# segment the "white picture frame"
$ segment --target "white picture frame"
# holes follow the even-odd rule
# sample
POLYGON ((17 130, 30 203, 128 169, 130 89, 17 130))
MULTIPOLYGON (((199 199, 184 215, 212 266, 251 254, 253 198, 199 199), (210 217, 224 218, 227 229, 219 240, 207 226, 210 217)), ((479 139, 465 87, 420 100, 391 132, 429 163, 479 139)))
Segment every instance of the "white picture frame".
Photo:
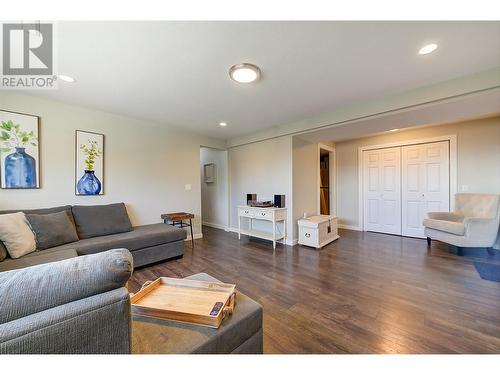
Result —
POLYGON ((214 163, 204 164, 204 182, 207 183, 215 183, 216 179, 215 169, 215 165, 214 163))

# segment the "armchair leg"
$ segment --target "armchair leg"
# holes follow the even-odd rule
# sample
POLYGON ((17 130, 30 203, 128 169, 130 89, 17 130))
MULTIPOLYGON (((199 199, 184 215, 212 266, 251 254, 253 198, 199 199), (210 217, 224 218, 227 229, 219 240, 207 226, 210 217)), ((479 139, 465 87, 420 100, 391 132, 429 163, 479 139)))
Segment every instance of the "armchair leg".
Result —
POLYGON ((457 245, 457 255, 460 256, 464 256, 463 249, 462 247, 458 247, 457 245))
POLYGON ((431 238, 429 237, 427 237, 427 246, 430 247, 431 245, 431 238))
POLYGON ((494 256, 495 255, 495 251, 494 253, 493 247, 489 247, 488 246, 487 251, 490 256, 494 256))

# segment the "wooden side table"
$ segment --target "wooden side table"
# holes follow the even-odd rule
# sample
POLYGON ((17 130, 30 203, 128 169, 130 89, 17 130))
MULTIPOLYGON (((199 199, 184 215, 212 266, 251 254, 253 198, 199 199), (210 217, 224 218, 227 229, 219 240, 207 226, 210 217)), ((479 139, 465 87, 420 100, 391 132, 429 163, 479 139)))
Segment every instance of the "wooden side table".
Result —
POLYGON ((164 223, 170 225, 181 228, 186 227, 190 227, 192 246, 194 249, 194 240, 193 231, 192 220, 195 216, 193 214, 184 212, 176 212, 163 214, 160 216, 164 223), (186 223, 185 220, 189 220, 189 223, 186 223))

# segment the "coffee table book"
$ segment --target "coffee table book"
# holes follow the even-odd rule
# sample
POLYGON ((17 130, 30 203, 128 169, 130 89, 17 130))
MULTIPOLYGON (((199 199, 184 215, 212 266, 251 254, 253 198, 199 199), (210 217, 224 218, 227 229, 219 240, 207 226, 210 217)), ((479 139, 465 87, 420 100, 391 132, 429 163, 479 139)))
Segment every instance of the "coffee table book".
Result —
POLYGON ((133 314, 194 324, 215 328, 219 327, 225 317, 232 313, 236 292, 235 285, 223 283, 160 277, 142 289, 131 297, 132 309, 133 314))

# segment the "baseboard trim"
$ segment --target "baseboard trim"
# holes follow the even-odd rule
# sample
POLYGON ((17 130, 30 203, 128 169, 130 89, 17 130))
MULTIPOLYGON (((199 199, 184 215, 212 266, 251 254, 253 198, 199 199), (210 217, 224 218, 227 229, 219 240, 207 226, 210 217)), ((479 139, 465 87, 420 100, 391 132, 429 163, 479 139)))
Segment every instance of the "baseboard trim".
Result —
POLYGON ((358 226, 352 225, 338 224, 338 228, 340 229, 344 229, 358 231, 362 231, 362 229, 358 226))
POLYGON ((218 229, 221 229, 225 231, 229 231, 228 227, 227 226, 215 223, 207 222, 202 222, 202 225, 218 229))
MULTIPOLYGON (((203 234, 201 233, 195 233, 193 236, 195 240, 197 239, 201 239, 203 238, 203 234)), ((187 237, 184 241, 191 241, 191 236, 189 233, 187 237)))

